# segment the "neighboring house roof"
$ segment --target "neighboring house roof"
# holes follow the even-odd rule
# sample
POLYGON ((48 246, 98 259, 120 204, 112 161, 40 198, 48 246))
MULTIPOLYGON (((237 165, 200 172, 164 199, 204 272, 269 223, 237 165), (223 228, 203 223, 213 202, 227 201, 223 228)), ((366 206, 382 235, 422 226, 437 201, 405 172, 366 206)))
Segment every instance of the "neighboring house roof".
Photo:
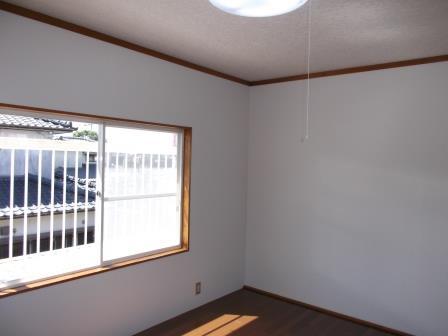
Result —
MULTIPOLYGON (((89 165, 89 182, 92 183, 96 183, 96 162, 90 162, 89 165)), ((83 181, 86 177, 86 171, 85 164, 83 164, 83 166, 79 168, 78 169, 78 175, 79 183, 81 184, 85 184, 85 181, 83 181)), ((67 176, 74 178, 76 170, 76 168, 72 167, 68 167, 66 170, 67 176)), ((63 177, 63 169, 62 167, 58 167, 55 171, 55 176, 58 178, 62 179, 63 177)))
MULTIPOLYGON (((46 178, 41 178, 41 205, 38 207, 38 176, 31 174, 28 177, 28 191, 27 208, 24 207, 24 196, 25 176, 16 176, 14 180, 14 208, 12 209, 14 218, 18 218, 23 217, 25 211, 28 216, 36 216, 39 210, 42 216, 51 214, 51 180, 46 178)), ((76 203, 79 211, 86 209, 85 199, 86 192, 85 179, 79 179, 76 187, 75 180, 72 176, 67 176, 65 213, 74 212, 76 203), (75 199, 75 189, 77 186, 77 199, 75 199)), ((63 179, 57 177, 54 182, 55 183, 54 192, 54 214, 63 213, 63 179)), ((7 219, 10 215, 10 196, 9 192, 0 192, 0 219, 7 219)), ((89 180, 89 184, 87 188, 88 196, 87 210, 93 210, 95 207, 95 194, 96 184, 94 180, 89 180)), ((4 190, 9 191, 11 181, 9 176, 0 177, 0 190, 4 190)))
POLYGON ((20 129, 25 130, 42 130, 51 131, 59 133, 65 133, 75 131, 78 129, 72 126, 72 122, 68 121, 57 120, 51 119, 20 116, 14 115, 0 114, 0 128, 20 129))

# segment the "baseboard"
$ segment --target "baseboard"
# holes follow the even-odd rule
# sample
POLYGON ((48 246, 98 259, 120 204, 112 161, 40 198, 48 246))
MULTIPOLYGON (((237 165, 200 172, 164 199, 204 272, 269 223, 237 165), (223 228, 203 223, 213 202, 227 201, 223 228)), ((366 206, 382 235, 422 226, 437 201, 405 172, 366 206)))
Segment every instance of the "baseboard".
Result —
POLYGON ((413 335, 398 330, 383 326, 367 321, 363 320, 343 314, 323 308, 286 297, 273 293, 253 287, 245 285, 243 289, 274 298, 282 301, 301 306, 305 308, 342 319, 361 325, 397 336, 413 336, 413 335))

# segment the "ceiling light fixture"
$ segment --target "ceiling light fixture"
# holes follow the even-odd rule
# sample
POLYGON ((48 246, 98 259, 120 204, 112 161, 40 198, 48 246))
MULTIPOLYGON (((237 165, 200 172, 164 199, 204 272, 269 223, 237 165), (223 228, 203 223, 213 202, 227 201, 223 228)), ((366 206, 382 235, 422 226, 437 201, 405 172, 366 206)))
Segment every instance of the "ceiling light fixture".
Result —
POLYGON ((266 17, 284 14, 295 10, 305 4, 309 0, 209 0, 212 5, 225 12, 236 15, 250 17, 266 17))

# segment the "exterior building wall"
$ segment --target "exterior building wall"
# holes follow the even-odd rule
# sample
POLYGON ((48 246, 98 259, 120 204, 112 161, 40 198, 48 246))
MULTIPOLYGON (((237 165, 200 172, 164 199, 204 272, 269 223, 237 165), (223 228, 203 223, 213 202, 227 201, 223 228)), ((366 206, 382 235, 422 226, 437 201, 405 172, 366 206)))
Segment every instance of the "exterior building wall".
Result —
MULTIPOLYGON (((54 132, 46 131, 11 129, 0 128, 0 176, 8 176, 11 174, 10 170, 11 162, 11 151, 8 149, 1 149, 1 138, 16 138, 39 139, 48 139, 48 141, 52 141, 54 132)), ((14 174, 19 176, 25 174, 25 150, 16 150, 15 155, 14 170, 14 174)), ((52 151, 42 151, 42 177, 51 178, 52 151)), ((31 150, 29 153, 29 165, 28 170, 29 174, 38 175, 38 159, 39 153, 35 150, 31 150)), ((64 161, 64 157, 63 152, 57 151, 55 159, 55 169, 59 167, 63 167, 64 161)), ((74 168, 76 164, 75 152, 69 152, 67 156, 67 168, 74 168)), ((78 167, 82 168, 82 165, 86 163, 86 155, 83 151, 79 156, 78 161, 78 167)))
MULTIPOLYGON (((13 223, 14 232, 14 236, 17 237, 23 236, 24 224, 24 218, 15 218, 13 223)), ((33 235, 37 234, 37 216, 27 217, 27 229, 28 235, 33 235)), ((50 226, 51 216, 47 215, 45 216, 41 216, 41 224, 40 222, 41 229, 41 233, 46 233, 50 232, 50 226)), ((76 224, 77 228, 82 228, 85 224, 85 210, 80 210, 82 211, 78 211, 76 224)), ((54 214, 54 231, 62 230, 62 214, 54 214)), ((66 230, 73 229, 74 225, 74 213, 66 213, 66 230)), ((89 211, 87 221, 88 227, 91 227, 95 225, 95 211, 89 211)), ((0 230, 2 233, 6 231, 4 228, 9 228, 9 219, 4 220, 0 220, 0 230)), ((4 235, 0 235, 0 238, 4 237, 4 235)))

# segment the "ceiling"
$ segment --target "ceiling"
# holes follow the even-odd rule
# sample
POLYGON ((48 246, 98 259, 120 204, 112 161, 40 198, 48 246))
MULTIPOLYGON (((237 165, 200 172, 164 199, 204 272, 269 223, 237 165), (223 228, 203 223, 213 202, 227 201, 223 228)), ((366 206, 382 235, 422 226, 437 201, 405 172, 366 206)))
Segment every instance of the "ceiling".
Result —
MULTIPOLYGON (((272 18, 248 18, 235 16, 219 11, 206 0, 17 0, 8 2, 52 16, 203 66, 250 81, 302 74, 306 71, 307 5, 294 12, 272 18)), ((311 0, 311 72, 316 72, 425 57, 448 54, 448 0, 311 0)))

